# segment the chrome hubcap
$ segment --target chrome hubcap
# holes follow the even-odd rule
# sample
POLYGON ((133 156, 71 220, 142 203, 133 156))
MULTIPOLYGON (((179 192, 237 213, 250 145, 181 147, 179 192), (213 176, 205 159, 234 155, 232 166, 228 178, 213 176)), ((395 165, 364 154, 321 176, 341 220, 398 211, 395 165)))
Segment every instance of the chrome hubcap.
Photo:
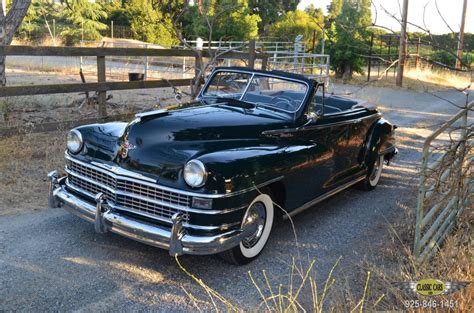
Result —
POLYGON ((265 226, 266 216, 266 210, 264 204, 261 202, 255 202, 249 209, 245 217, 243 225, 245 227, 250 227, 255 230, 251 235, 247 237, 242 240, 242 245, 246 248, 250 248, 254 246, 258 242, 262 235, 265 226))

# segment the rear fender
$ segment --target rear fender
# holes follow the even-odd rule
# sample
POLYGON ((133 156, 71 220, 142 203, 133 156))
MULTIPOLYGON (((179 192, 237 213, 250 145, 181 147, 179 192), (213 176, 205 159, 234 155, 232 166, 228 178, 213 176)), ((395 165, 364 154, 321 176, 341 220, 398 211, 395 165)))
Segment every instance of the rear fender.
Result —
POLYGON ((388 162, 396 153, 394 131, 396 127, 386 120, 380 117, 370 128, 364 145, 360 155, 360 162, 370 171, 379 155, 385 155, 385 158, 388 162))

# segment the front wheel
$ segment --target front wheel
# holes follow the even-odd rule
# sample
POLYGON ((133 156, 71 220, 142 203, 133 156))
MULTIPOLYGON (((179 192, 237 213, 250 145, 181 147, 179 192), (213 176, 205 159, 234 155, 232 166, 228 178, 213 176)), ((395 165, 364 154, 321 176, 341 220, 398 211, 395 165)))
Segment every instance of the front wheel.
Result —
POLYGON ((359 185, 360 188, 364 190, 370 191, 375 189, 380 179, 382 173, 384 161, 384 155, 379 155, 373 166, 372 170, 368 173, 366 177, 359 185))
POLYGON ((243 265, 248 263, 257 258, 264 248, 270 235, 272 229, 274 217, 274 208, 272 198, 267 194, 260 194, 250 204, 244 216, 241 226, 243 229, 246 228, 251 230, 249 235, 242 240, 239 245, 229 250, 223 252, 219 255, 226 261, 238 265, 243 265))

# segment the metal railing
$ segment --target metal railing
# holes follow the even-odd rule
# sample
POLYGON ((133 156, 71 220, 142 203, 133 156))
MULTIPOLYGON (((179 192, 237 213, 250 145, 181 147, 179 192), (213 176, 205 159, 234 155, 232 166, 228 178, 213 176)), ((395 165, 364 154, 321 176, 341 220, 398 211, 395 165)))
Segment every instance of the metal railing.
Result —
MULTIPOLYGON (((257 40, 255 43, 255 50, 269 54, 276 52, 289 52, 294 50, 295 43, 287 41, 288 42, 278 41, 261 41, 257 40)), ((248 42, 244 41, 211 41, 210 44, 211 49, 217 49, 221 50, 230 49, 238 51, 244 51, 248 50, 248 42)), ((196 40, 187 40, 186 42, 192 46, 196 46, 197 42, 196 40)), ((209 46, 209 41, 203 41, 203 48, 208 50, 209 46)), ((305 48, 304 44, 302 47, 305 48)), ((181 47, 185 48, 183 45, 181 47)))
POLYGON ((268 58, 268 68, 274 70, 281 70, 301 74, 314 79, 327 85, 329 83, 330 73, 330 56, 323 54, 299 53, 275 53, 268 58))
MULTIPOLYGON (((330 60, 329 55, 323 54, 319 54, 307 53, 305 42, 300 39, 294 42, 286 41, 287 42, 277 41, 255 41, 255 50, 262 52, 269 55, 268 64, 268 68, 274 70, 280 70, 295 73, 302 74, 310 78, 313 78, 327 85, 329 83, 330 69, 330 60)), ((248 50, 249 44, 243 41, 210 41, 202 41, 203 49, 207 49, 209 46, 213 49, 220 50, 233 50, 242 52, 248 50)), ((198 41, 190 40, 186 42, 195 47, 198 41)), ((226 65, 230 66, 230 60, 228 60, 226 65)))
POLYGON ((427 261, 433 256, 455 225, 457 219, 464 209, 469 206, 473 189, 473 176, 474 158, 472 148, 472 136, 473 124, 468 122, 470 113, 474 105, 474 101, 471 101, 459 112, 428 137, 424 144, 417 204, 414 249, 414 255, 419 262, 427 261))

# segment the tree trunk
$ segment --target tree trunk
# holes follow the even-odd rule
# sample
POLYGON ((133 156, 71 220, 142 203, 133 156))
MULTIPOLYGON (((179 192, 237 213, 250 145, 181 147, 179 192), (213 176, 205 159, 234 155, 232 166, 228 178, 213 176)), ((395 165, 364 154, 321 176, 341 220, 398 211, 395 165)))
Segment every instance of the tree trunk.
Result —
MULTIPOLYGON (((0 13, 0 44, 6 46, 11 44, 14 35, 21 23, 26 14, 31 3, 31 0, 13 0, 10 8, 7 13, 5 7, 6 0, 1 0, 0 13)), ((0 82, 3 87, 6 83, 5 68, 5 62, 6 58, 3 54, 0 57, 0 82)))
POLYGON ((352 66, 350 64, 346 63, 345 65, 344 63, 344 71, 342 75, 342 79, 345 80, 351 79, 352 77, 352 66))

